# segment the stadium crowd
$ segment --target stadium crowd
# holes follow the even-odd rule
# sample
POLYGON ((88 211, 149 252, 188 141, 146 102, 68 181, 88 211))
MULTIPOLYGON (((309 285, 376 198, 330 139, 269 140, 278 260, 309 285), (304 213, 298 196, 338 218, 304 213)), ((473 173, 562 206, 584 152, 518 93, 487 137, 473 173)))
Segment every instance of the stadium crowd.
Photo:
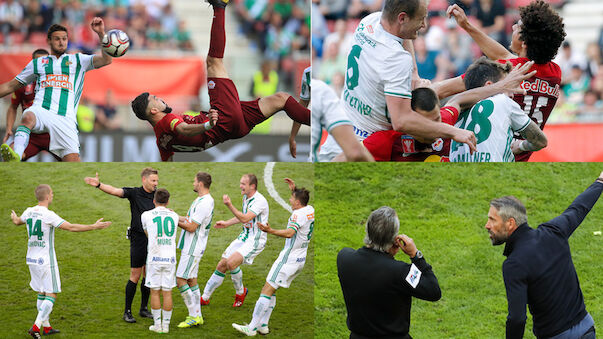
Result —
MULTIPOLYGON (((414 44, 418 72, 421 77, 435 82, 463 74, 469 65, 482 54, 479 48, 466 32, 459 28, 454 20, 446 18, 446 9, 449 5, 456 4, 463 8, 468 15, 470 20, 490 36, 505 46, 509 45, 513 24, 519 19, 518 8, 530 2, 519 0, 431 0, 428 7, 427 27, 421 31, 414 44)), ((344 84, 348 53, 353 46, 352 33, 362 18, 372 12, 381 10, 384 0, 312 0, 312 37, 313 77, 324 81, 331 86, 340 94, 344 84)), ((603 122, 603 28, 598 41, 590 43, 585 51, 572 49, 571 41, 565 41, 554 61, 559 64, 563 72, 562 91, 548 123, 588 122, 603 122)), ((548 1, 559 10, 566 2, 559 0, 548 1)))

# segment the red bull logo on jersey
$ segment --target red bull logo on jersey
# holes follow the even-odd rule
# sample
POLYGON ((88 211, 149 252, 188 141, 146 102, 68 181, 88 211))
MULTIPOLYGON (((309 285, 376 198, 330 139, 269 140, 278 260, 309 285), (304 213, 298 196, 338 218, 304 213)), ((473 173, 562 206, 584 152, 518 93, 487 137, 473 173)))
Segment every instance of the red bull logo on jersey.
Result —
POLYGON ((46 80, 41 82, 41 88, 51 87, 56 88, 64 88, 72 91, 73 90, 73 86, 71 82, 69 82, 69 75, 64 74, 66 75, 60 74, 62 75, 48 75, 46 76, 46 80))
POLYGON ((559 84, 557 84, 553 87, 546 81, 537 78, 535 82, 523 81, 520 87, 528 91, 545 94, 553 97, 558 98, 560 90, 559 84))

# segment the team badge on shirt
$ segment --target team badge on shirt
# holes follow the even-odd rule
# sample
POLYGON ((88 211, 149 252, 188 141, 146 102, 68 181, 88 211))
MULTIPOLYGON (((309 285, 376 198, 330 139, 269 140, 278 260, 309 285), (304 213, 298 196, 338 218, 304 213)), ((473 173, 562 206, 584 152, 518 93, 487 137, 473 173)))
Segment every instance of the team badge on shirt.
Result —
POLYGON ((214 89, 215 87, 215 82, 213 81, 209 81, 208 84, 208 88, 210 89, 214 89))
POLYGON ((414 288, 416 288, 419 283, 422 273, 413 263, 410 268, 408 275, 406 277, 406 281, 414 288))

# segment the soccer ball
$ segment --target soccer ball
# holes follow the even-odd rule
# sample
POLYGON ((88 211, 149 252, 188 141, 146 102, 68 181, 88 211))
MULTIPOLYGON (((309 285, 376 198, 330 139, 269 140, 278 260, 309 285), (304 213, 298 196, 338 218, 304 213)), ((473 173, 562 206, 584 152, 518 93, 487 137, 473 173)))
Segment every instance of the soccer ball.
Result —
POLYGON ((129 48, 130 42, 128 35, 124 32, 120 30, 116 29, 112 29, 107 32, 104 36, 102 40, 102 50, 108 54, 113 57, 120 57, 124 55, 129 48))

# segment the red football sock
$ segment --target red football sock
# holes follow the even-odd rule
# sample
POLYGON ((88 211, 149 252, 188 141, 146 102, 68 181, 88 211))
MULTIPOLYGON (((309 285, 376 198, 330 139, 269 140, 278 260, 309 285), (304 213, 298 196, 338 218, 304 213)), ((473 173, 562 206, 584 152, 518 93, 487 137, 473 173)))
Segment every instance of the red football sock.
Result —
POLYGON ((289 117, 295 121, 299 123, 304 124, 310 126, 310 110, 304 107, 297 102, 293 97, 294 96, 289 96, 284 106, 284 110, 289 117))
POLYGON ((212 23, 210 41, 210 45, 208 55, 211 57, 219 58, 223 58, 224 54, 225 44, 225 39, 226 39, 224 26, 225 24, 225 9, 218 7, 213 7, 214 14, 212 23))

